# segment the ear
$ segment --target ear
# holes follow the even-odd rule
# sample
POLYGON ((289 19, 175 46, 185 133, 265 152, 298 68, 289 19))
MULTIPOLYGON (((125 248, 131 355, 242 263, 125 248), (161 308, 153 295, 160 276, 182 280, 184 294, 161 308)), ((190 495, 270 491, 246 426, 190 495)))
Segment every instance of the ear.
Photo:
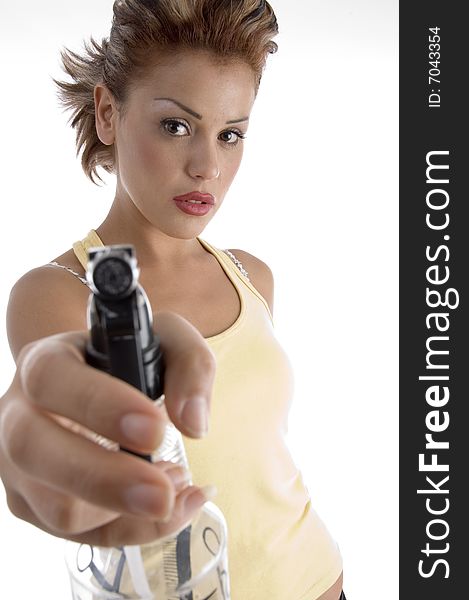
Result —
POLYGON ((112 145, 115 140, 115 122, 118 114, 114 98, 108 88, 102 84, 97 84, 94 89, 95 117, 95 124, 98 137, 103 144, 108 145, 112 145))

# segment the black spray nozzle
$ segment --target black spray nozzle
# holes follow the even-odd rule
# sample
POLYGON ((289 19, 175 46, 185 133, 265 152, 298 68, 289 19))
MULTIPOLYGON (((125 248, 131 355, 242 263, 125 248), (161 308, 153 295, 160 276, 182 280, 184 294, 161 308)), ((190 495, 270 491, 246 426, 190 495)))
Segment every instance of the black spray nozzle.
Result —
POLYGON ((154 400, 163 394, 163 360, 158 337, 154 335, 152 325, 152 313, 149 301, 143 289, 138 282, 139 271, 134 248, 130 245, 116 245, 90 249, 88 267, 86 276, 92 291, 88 307, 88 325, 90 332, 90 340, 87 350, 87 361, 95 367, 123 380, 139 389, 154 400))
POLYGON ((138 284, 139 271, 134 248, 130 245, 113 245, 100 248, 91 248, 89 251, 89 261, 86 276, 92 290, 98 297, 110 301, 114 300, 116 301, 121 300, 127 297, 134 291, 138 284))

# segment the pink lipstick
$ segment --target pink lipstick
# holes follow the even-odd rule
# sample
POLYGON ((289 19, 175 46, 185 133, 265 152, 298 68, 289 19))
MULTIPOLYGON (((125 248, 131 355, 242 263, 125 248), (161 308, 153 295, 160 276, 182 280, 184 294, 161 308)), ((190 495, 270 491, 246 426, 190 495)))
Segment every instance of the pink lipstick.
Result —
POLYGON ((215 203, 214 197, 210 194, 206 194, 198 192, 190 192, 190 193, 175 197, 173 199, 180 210, 187 214, 195 216, 202 216, 207 214, 213 207, 215 203))

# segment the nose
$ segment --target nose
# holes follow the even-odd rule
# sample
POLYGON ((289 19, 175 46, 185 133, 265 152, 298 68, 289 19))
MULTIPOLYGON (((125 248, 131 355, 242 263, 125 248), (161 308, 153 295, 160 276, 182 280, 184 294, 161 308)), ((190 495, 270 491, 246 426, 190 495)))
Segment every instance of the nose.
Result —
POLYGON ((202 179, 208 181, 216 179, 220 176, 219 160, 217 148, 209 142, 204 143, 194 144, 194 146, 191 150, 191 154, 189 158, 187 170, 190 176, 195 179, 202 179))

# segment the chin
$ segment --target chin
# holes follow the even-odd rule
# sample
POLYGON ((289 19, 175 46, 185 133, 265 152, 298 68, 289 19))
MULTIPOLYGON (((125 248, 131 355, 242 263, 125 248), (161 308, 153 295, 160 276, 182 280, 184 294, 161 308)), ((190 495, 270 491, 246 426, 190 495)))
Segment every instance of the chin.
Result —
POLYGON ((159 229, 164 234, 175 239, 186 240, 190 240, 200 236, 205 229, 209 222, 198 220, 198 222, 183 224, 179 223, 165 226, 161 226, 161 224, 155 224, 155 228, 159 229))

